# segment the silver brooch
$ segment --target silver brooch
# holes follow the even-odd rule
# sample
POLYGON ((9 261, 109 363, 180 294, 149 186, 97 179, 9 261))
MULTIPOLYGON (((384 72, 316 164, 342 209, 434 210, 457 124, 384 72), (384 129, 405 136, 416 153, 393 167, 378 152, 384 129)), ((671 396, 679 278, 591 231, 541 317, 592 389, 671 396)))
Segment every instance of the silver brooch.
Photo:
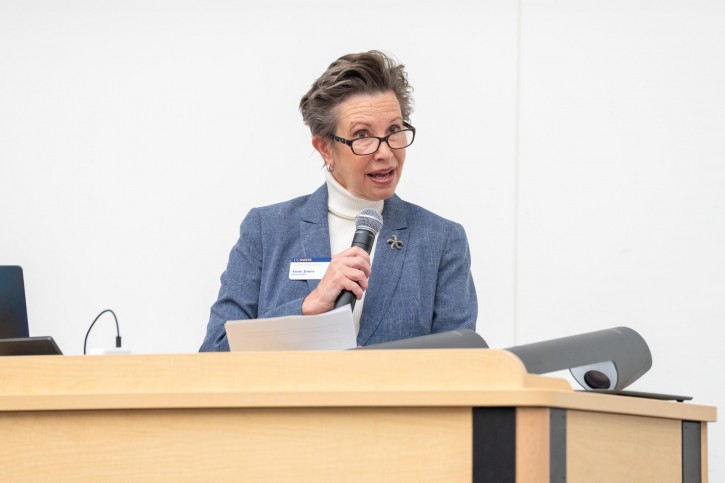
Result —
POLYGON ((401 249, 403 245, 403 241, 399 239, 398 239, 396 235, 392 235, 390 239, 388 239, 386 243, 389 244, 391 249, 395 249, 399 250, 401 249))

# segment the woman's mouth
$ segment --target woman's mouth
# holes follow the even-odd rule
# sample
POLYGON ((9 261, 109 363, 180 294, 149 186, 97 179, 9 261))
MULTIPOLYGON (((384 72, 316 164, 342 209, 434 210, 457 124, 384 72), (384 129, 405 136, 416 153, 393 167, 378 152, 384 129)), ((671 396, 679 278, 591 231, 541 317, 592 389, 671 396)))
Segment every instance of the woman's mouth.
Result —
POLYGON ((394 178, 395 168, 390 168, 392 169, 378 171, 367 175, 375 182, 378 183, 386 183, 390 182, 394 178))

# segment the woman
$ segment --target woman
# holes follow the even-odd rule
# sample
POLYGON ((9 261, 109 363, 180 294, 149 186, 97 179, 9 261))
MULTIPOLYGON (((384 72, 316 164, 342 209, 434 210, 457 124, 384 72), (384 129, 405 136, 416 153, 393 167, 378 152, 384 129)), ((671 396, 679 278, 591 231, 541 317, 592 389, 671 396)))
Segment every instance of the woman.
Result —
POLYGON ((477 313, 477 299, 470 271, 470 253, 463 227, 396 197, 395 190, 401 178, 406 157, 406 148, 414 141, 415 129, 409 123, 412 107, 409 86, 405 69, 380 51, 345 55, 332 63, 301 100, 300 108, 305 124, 311 128, 313 146, 324 159, 326 183, 312 194, 274 205, 252 209, 241 224, 239 239, 231 253, 226 271, 222 275, 219 297, 214 305, 201 351, 229 351, 224 325, 226 321, 305 314, 319 314, 333 309, 337 298, 344 291, 352 292, 358 300, 353 309, 358 345, 367 345, 463 328, 475 329, 477 313), (370 256, 360 248, 350 246, 355 229, 355 216, 364 208, 373 208, 383 215, 383 224, 370 256), (296 258, 328 258, 332 258, 324 274, 305 280, 291 279, 291 261, 296 258))

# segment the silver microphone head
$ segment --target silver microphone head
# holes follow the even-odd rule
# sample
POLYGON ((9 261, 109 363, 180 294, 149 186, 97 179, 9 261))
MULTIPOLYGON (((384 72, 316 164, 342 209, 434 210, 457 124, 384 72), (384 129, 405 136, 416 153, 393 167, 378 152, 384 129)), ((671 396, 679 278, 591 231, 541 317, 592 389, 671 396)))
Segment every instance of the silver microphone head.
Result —
POLYGON ((359 212, 356 218, 356 229, 363 229, 371 231, 376 237, 382 227, 383 223, 382 215, 372 208, 366 208, 359 212))

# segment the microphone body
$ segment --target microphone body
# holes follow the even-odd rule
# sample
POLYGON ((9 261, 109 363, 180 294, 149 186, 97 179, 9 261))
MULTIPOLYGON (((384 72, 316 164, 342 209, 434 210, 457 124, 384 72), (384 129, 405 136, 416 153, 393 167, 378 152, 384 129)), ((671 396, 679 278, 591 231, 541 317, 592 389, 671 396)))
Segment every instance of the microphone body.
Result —
MULTIPOLYGON (((358 247, 370 254, 377 235, 382 225, 382 217, 378 212, 373 209, 368 208, 361 211, 356 218, 356 228, 351 247, 358 247)), ((349 304, 352 311, 357 300, 353 292, 348 291, 342 291, 336 300, 335 309, 349 304)))

